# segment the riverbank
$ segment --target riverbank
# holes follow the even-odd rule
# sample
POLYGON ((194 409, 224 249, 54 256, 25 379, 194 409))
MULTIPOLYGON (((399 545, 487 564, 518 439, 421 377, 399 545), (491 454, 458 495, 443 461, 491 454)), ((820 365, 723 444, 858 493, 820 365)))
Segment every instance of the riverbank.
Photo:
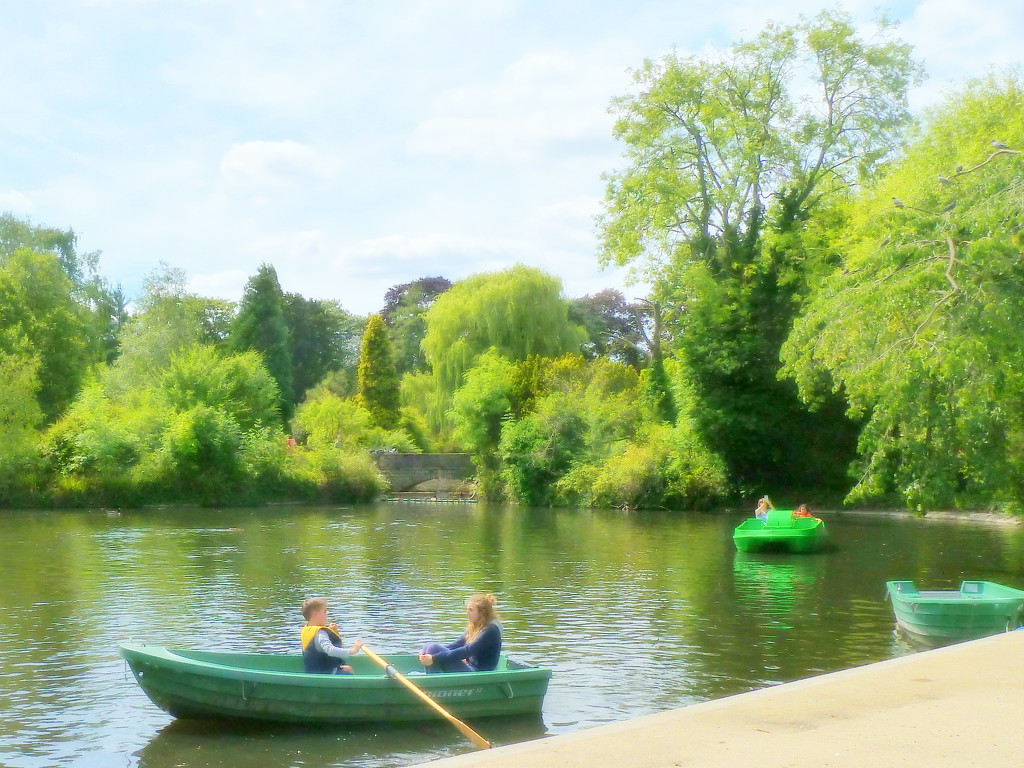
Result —
MULTIPOLYGON (((885 509, 881 510, 867 509, 851 509, 847 510, 835 510, 838 514, 924 520, 964 522, 1011 526, 1024 525, 1024 517, 1001 512, 985 511, 935 510, 917 514, 907 509, 885 509)), ((825 515, 829 514, 830 510, 822 510, 820 514, 825 515)))
POLYGON ((951 768, 976 765, 992 768, 1015 768, 1024 762, 1024 629, 885 661, 574 733, 424 763, 432 768, 731 768, 746 765, 769 768, 861 766, 951 768))

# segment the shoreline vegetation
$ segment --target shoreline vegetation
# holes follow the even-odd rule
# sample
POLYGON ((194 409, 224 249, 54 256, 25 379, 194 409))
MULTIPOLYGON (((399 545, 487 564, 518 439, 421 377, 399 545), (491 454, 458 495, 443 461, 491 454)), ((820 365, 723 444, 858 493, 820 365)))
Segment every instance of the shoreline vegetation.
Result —
MULTIPOLYGON (((832 515, 894 518, 928 521, 972 523, 1013 527, 1024 526, 1024 516, 1002 511, 980 509, 968 510, 943 509, 920 512, 903 508, 891 507, 866 507, 836 508, 826 506, 815 508, 814 513, 827 517, 832 515)), ((15 511, 100 511, 115 517, 125 512, 157 511, 198 505, 183 503, 147 503, 136 506, 96 505, 65 506, 47 505, 0 506, 0 513, 15 511)), ((380 503, 402 503, 391 499, 379 497, 353 501, 332 501, 300 499, 267 501, 242 504, 211 504, 198 506, 223 509, 244 508, 317 507, 331 505, 346 509, 358 504, 365 505, 380 503)), ((717 515, 734 515, 744 513, 745 507, 733 506, 723 506, 707 509, 687 510, 698 514, 717 515)), ((677 511, 661 508, 651 509, 616 509, 626 514, 641 513, 660 513, 671 514, 677 511)), ((508 502, 488 502, 484 500, 482 504, 506 505, 508 502)), ((438 508, 444 510, 444 502, 435 502, 438 508)), ((435 503, 428 500, 421 503, 428 505, 435 503)), ((594 508, 575 507, 581 510, 594 508)))
POLYGON ((920 119, 908 112, 906 94, 922 73, 909 48, 885 21, 863 38, 845 14, 828 11, 790 26, 771 25, 724 56, 649 59, 634 72, 634 88, 611 104, 624 158, 607 180, 595 259, 631 268, 651 285, 648 295, 628 301, 618 290, 569 299, 556 277, 524 264, 451 282, 437 275, 391 287, 376 315, 357 317, 335 302, 285 292, 271 263, 259 266, 237 303, 192 294, 184 272, 161 263, 131 299, 99 273, 99 253, 78 253, 76 234, 0 213, 0 506, 249 505, 285 501, 348 503, 373 500, 387 491, 372 452, 469 453, 480 498, 527 506, 700 510, 763 494, 805 498, 817 508, 903 507, 927 518, 932 510, 993 510, 1024 516, 1024 338, 1017 327, 1024 310, 1024 122, 1024 82, 1015 68, 971 81, 920 119), (794 72, 817 81, 816 104, 794 72))

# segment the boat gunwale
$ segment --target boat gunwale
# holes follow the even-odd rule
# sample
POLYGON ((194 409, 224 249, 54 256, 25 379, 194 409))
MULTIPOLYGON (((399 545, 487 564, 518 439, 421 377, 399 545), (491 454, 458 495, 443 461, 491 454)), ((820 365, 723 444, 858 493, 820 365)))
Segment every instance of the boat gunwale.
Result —
POLYGON ((958 604, 964 605, 981 604, 999 605, 1017 603, 1024 605, 1024 590, 990 581, 973 581, 969 583, 983 583, 986 589, 994 587, 1001 591, 1006 591, 1011 594, 963 593, 963 583, 959 589, 945 590, 916 590, 912 592, 903 592, 895 585, 909 583, 913 585, 913 581, 903 580, 886 581, 887 594, 891 601, 909 604, 943 605, 958 604))
POLYGON ((794 532, 806 533, 815 531, 824 530, 825 525, 823 519, 812 517, 793 517, 790 525, 783 525, 767 526, 761 518, 752 517, 745 519, 734 528, 734 533, 759 533, 794 532))
MULTIPOLYGON (((131 666, 130 654, 139 660, 149 664, 211 677, 268 682, 274 680, 282 682, 299 683, 306 687, 360 687, 377 686, 385 682, 390 684, 391 679, 383 669, 370 674, 336 675, 278 670, 266 670, 194 659, 177 651, 208 653, 197 649, 172 649, 165 646, 130 643, 119 643, 119 650, 126 662, 131 666)), ((552 677, 552 669, 542 666, 527 666, 523 668, 468 672, 453 674, 416 675, 417 686, 428 689, 472 685, 497 679, 515 678, 552 677)), ((263 654, 238 652, 237 656, 291 656, 288 654, 263 654)), ((415 657, 415 654, 389 654, 389 656, 415 657)), ((233 652, 208 652, 229 655, 233 652)))
POLYGON ((754 518, 749 518, 734 529, 733 534, 733 539, 780 541, 793 539, 801 540, 824 536, 826 531, 823 521, 817 520, 811 525, 780 527, 742 527, 752 520, 761 523, 754 518))

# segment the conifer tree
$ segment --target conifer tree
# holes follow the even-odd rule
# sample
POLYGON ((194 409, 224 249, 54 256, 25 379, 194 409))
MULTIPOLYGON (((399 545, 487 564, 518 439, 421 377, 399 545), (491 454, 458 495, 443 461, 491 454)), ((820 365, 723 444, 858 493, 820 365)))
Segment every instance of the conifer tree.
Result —
POLYGON ((380 315, 376 314, 369 317, 363 336, 357 378, 357 397, 360 404, 369 411, 377 425, 385 429, 393 429, 398 426, 400 401, 400 384, 390 339, 384 321, 380 315))
POLYGON ((284 298, 274 267, 264 263, 248 282, 236 317, 232 325, 230 341, 233 348, 238 351, 255 350, 262 355, 265 366, 277 383, 280 393, 280 409, 285 420, 290 417, 293 407, 293 373, 289 334, 284 314, 284 298))

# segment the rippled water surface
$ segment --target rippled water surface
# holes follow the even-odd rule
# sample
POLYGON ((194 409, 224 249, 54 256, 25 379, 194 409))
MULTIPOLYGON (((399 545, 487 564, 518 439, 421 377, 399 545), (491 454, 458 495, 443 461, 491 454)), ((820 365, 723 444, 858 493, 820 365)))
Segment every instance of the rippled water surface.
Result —
POLYGON ((504 618, 505 649, 513 658, 555 669, 541 719, 474 721, 475 728, 499 745, 562 733, 909 653, 916 650, 896 636, 883 582, 908 577, 929 588, 951 588, 964 578, 988 579, 1024 589, 1024 528, 825 513, 835 547, 823 553, 803 556, 738 554, 730 539, 739 515, 562 511, 417 504, 330 508, 282 507, 255 510, 153 509, 136 512, 0 512, 0 764, 11 768, 141 766, 152 768, 179 766, 404 766, 473 749, 447 722, 353 729, 242 728, 174 721, 147 701, 117 654, 117 642, 129 639, 171 646, 246 651, 295 651, 302 621, 297 608, 307 595, 326 596, 347 640, 360 636, 378 652, 414 652, 425 640, 453 640, 464 624, 463 599, 476 591, 496 592, 504 618))

